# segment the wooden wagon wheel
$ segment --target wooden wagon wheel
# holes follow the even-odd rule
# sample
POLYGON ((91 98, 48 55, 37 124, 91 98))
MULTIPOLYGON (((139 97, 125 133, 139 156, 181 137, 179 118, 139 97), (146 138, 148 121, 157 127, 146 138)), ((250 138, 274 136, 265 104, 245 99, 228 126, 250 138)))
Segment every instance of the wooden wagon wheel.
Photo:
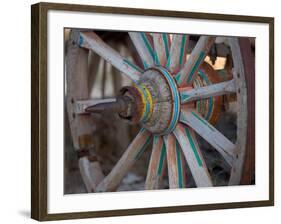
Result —
POLYGON ((186 61, 186 51, 189 39, 188 35, 174 34, 171 42, 168 34, 128 32, 143 62, 143 69, 122 56, 104 42, 93 31, 84 31, 72 30, 67 48, 66 65, 67 89, 67 106, 74 147, 78 150, 80 171, 88 192, 114 191, 134 163, 153 140, 153 146, 145 185, 145 189, 158 189, 163 175, 163 166, 167 162, 169 183, 169 188, 182 188, 186 185, 184 164, 187 163, 197 187, 206 187, 213 186, 212 179, 210 175, 197 140, 195 132, 204 139, 219 152, 231 170, 229 185, 239 185, 243 172, 246 147, 248 121, 247 96, 247 89, 245 77, 245 65, 238 38, 225 38, 231 50, 233 62, 233 80, 197 87, 193 84, 200 73, 204 72, 201 66, 216 38, 209 36, 201 36, 197 43, 186 61), (94 148, 91 126, 91 113, 100 113, 104 111, 109 111, 118 113, 120 117, 129 121, 133 124, 140 123, 142 128, 109 174, 105 177, 95 156, 89 155, 89 149, 94 148), (87 78, 88 72, 87 56, 90 49, 112 65, 133 81, 133 85, 123 87, 116 98, 95 100, 89 99, 87 78), (237 139, 236 143, 231 142, 208 121, 196 108, 196 101, 235 93, 238 105, 237 118, 237 139))

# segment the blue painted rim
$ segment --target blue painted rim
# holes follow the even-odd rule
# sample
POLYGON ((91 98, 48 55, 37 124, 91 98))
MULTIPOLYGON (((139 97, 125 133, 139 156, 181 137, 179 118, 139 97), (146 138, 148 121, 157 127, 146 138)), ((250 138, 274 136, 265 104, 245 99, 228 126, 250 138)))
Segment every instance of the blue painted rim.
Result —
POLYGON ((172 118, 170 123, 168 127, 163 133, 164 135, 167 134, 171 133, 175 128, 179 118, 180 112, 180 96, 178 91, 178 87, 175 80, 174 79, 169 73, 166 69, 160 66, 155 67, 160 70, 166 79, 172 93, 173 99, 173 109, 172 118))

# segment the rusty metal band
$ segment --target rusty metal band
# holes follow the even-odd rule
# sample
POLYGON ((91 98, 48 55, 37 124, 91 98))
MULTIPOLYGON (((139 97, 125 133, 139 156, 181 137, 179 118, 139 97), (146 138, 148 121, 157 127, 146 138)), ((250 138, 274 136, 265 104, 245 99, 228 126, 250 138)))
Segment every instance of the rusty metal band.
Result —
POLYGON ((151 94, 145 85, 141 84, 137 85, 134 85, 134 86, 139 92, 141 96, 142 102, 144 106, 143 109, 141 116, 141 122, 144 122, 148 120, 152 114, 153 110, 153 103, 151 94))

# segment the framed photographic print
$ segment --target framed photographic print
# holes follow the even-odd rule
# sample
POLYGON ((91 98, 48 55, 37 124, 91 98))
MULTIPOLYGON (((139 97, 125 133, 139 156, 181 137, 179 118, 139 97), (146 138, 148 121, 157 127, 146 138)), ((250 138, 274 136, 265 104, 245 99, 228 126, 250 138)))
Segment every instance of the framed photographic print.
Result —
POLYGON ((274 130, 273 126, 274 40, 274 18, 260 17, 124 8, 48 3, 32 4, 32 207, 31 217, 38 220, 50 220, 191 211, 262 206, 269 206, 274 204, 274 130))

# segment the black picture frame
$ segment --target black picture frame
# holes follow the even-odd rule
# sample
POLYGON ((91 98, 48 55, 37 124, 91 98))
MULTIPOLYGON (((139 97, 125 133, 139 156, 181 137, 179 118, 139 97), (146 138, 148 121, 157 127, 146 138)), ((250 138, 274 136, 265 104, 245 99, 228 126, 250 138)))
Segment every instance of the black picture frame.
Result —
POLYGON ((221 209, 230 208, 254 207, 265 206, 274 206, 274 18, 268 17, 245 16, 203 13, 143 9, 110 7, 68 4, 46 3, 39 3, 31 6, 31 30, 31 38, 32 42, 31 47, 31 78, 32 76, 31 84, 32 88, 31 95, 31 118, 32 134, 31 161, 31 187, 31 217, 39 221, 67 219, 74 219, 98 217, 133 215, 163 213, 221 209), (234 21, 260 23, 269 24, 269 67, 270 81, 269 85, 270 95, 270 104, 269 111, 270 115, 269 126, 270 131, 269 136, 270 141, 269 146, 270 151, 269 160, 270 167, 269 172, 269 200, 242 202, 195 205, 132 209, 107 211, 94 211, 56 214, 48 214, 47 207, 47 128, 48 121, 47 118, 47 109, 48 105, 47 100, 47 27, 48 23, 47 18, 47 14, 49 10, 60 10, 78 12, 95 12, 115 14, 143 15, 150 16, 163 16, 173 18, 189 18, 224 21, 234 21))

